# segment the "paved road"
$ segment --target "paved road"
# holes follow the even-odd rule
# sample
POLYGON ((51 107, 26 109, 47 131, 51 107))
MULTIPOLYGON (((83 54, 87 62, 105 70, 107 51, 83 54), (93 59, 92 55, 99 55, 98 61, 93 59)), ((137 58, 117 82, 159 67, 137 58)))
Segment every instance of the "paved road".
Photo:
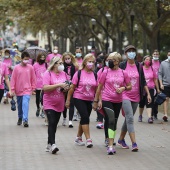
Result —
MULTIPOLYGON (((96 129, 95 125, 96 113, 93 111, 91 118, 91 135, 93 140, 94 146, 92 149, 80 146, 75 146, 74 141, 77 130, 78 122, 74 122, 74 128, 72 129, 62 126, 62 116, 61 118, 56 136, 57 144, 60 150, 56 156, 45 152, 45 149, 47 137, 47 128, 44 124, 44 119, 35 117, 35 96, 33 96, 30 103, 29 128, 25 128, 21 126, 16 126, 17 118, 17 112, 12 112, 9 106, 0 104, 0 116, 1 114, 0 123, 0 170, 50 170, 54 169, 61 170, 85 170, 89 169, 96 170, 104 170, 110 168, 120 170, 161 170, 170 170, 170 122, 165 123, 161 122, 162 114, 158 114, 159 120, 152 124, 147 124, 147 117, 145 113, 144 123, 137 123, 138 111, 135 117, 135 125, 138 147, 139 145, 139 153, 133 153, 130 149, 126 150, 116 147, 117 152, 116 155, 110 156, 106 155, 106 148, 104 145, 104 135, 103 130, 96 129)), ((118 126, 116 141, 120 133, 121 125, 124 117, 120 116, 118 126)), ((126 138, 127 143, 131 145, 128 135, 126 138)))

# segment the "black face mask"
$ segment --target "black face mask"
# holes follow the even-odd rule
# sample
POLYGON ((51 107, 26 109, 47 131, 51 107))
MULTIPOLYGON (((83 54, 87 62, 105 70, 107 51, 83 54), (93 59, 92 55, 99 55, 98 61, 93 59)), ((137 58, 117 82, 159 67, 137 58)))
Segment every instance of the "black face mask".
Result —
POLYGON ((45 60, 41 60, 40 59, 39 64, 41 64, 45 63, 45 60))
POLYGON ((109 65, 109 69, 110 67, 111 69, 115 66, 113 61, 111 59, 108 64, 109 65))

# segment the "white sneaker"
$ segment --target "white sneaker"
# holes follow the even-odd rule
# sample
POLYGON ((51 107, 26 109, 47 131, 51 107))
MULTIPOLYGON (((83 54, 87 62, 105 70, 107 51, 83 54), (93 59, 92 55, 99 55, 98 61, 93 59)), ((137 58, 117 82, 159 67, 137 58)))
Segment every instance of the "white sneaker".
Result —
POLYGON ((73 117, 73 121, 77 121, 77 115, 76 113, 73 117))
POLYGON ((93 147, 92 140, 91 139, 87 139, 86 141, 86 145, 88 149, 89 148, 93 147))
POLYGON ((66 118, 63 118, 63 122, 62 125, 65 126, 66 126, 66 118))
POLYGON ((77 137, 75 141, 75 145, 76 144, 80 146, 84 146, 86 144, 82 141, 82 137, 77 137))
POLYGON ((53 155, 54 154, 59 151, 59 150, 56 145, 57 144, 53 144, 50 149, 50 151, 53 155))
POLYGON ((69 128, 73 128, 73 126, 72 121, 69 121, 69 128))
POLYGON ((48 144, 46 147, 46 152, 50 152, 51 146, 51 144, 48 144))

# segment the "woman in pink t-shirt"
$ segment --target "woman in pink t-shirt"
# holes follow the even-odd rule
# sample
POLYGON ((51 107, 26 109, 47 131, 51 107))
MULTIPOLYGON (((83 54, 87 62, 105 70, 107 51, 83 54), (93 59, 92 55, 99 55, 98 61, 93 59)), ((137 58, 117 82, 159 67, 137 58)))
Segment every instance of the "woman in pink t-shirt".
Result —
POLYGON ((142 100, 140 101, 139 106, 140 110, 139 108, 139 117, 138 121, 141 122, 142 122, 142 115, 144 108, 145 104, 146 105, 146 109, 148 116, 148 123, 153 123, 153 118, 151 114, 152 113, 152 109, 154 102, 154 96, 157 89, 157 93, 161 93, 160 92, 158 84, 158 80, 157 75, 153 69, 152 66, 152 58, 148 55, 143 58, 143 63, 142 65, 143 69, 146 82, 149 89, 150 94, 152 99, 152 102, 150 103, 148 103, 147 99, 147 95, 144 91, 144 96, 142 100), (156 86, 156 91, 155 89, 156 86))
MULTIPOLYGON (((69 76, 69 80, 72 81, 72 79, 75 73, 79 68, 77 61, 72 53, 69 52, 65 52, 63 55, 62 60, 64 64, 64 70, 67 74, 69 76)), ((69 113, 69 128, 73 128, 72 119, 73 119, 74 111, 74 106, 73 97, 72 97, 70 102, 69 113)), ((66 124, 67 110, 66 106, 65 109, 63 113, 63 121, 62 125, 65 126, 66 124)), ((67 94, 66 97, 67 99, 67 94)))
POLYGON ((92 54, 88 54, 84 57, 81 70, 77 71, 74 75, 72 81, 72 85, 70 90, 69 90, 66 102, 66 107, 69 108, 70 104, 70 100, 72 95, 73 95, 75 107, 76 107, 81 117, 81 118, 78 130, 77 137, 75 141, 76 144, 81 146, 85 145, 85 144, 82 140, 82 136, 83 132, 86 138, 86 146, 89 148, 90 148, 93 146, 92 141, 90 137, 89 122, 90 115, 92 110, 92 102, 94 99, 95 91, 96 93, 97 82, 95 74, 93 71, 94 69, 95 58, 92 54))
POLYGON ((46 148, 49 153, 49 151, 53 154, 55 154, 59 150, 56 145, 55 142, 55 135, 57 127, 61 114, 64 110, 65 98, 64 92, 68 90, 69 89, 69 85, 66 83, 64 82, 68 81, 68 77, 66 73, 64 71, 64 66, 62 61, 60 57, 54 57, 51 61, 47 71, 44 73, 43 78, 43 89, 44 93, 43 98, 43 106, 45 111, 47 115, 48 121, 48 144, 46 148))
POLYGON ((107 150, 107 152, 110 156, 116 152, 113 146, 115 135, 116 135, 117 123, 121 107, 122 107, 122 100, 123 100, 122 96, 122 92, 126 90, 130 90, 131 89, 131 85, 130 80, 126 72, 119 68, 119 64, 121 60, 121 56, 119 53, 115 52, 110 54, 108 58, 109 62, 109 69, 105 70, 102 74, 100 78, 99 83, 94 101, 93 106, 96 111, 97 106, 99 110, 102 107, 105 113, 105 122, 107 123, 108 127, 108 134, 109 142, 107 150), (113 113, 108 113, 106 108, 109 108, 112 112, 113 113), (100 97, 100 95, 102 100, 101 102, 100 97))
POLYGON ((6 65, 2 62, 2 53, 0 50, 0 104, 4 93, 4 81, 3 81, 5 78, 5 81, 9 89, 10 94, 11 94, 11 90, 9 81, 8 76, 8 69, 6 65))
POLYGON ((37 57, 36 61, 37 59, 37 61, 33 66, 36 77, 36 103, 37 109, 36 114, 37 118, 39 115, 42 117, 44 117, 44 113, 42 108, 42 111, 41 116, 40 113, 40 97, 43 86, 43 75, 44 73, 47 69, 47 63, 45 63, 45 56, 41 54, 40 53, 37 57))
MULTIPOLYGON (((8 76, 9 80, 10 80, 12 73, 12 71, 14 67, 13 63, 14 63, 12 58, 10 56, 10 51, 9 50, 5 50, 4 53, 3 63, 7 66, 8 72, 8 76)), ((7 94, 9 90, 5 82, 4 83, 5 87, 4 92, 4 102, 2 103, 7 104, 9 103, 8 100, 7 94)))
POLYGON ((80 47, 77 47, 75 52, 75 56, 78 64, 80 69, 81 66, 83 61, 82 50, 80 47))

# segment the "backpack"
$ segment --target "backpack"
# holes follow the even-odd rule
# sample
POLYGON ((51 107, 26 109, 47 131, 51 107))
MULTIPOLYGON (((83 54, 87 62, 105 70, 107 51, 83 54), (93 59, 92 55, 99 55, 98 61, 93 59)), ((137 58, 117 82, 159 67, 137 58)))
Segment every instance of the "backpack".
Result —
MULTIPOLYGON (((81 70, 78 70, 78 78, 77 86, 78 88, 79 84, 81 74, 81 70)), ((97 73, 93 72, 95 77, 96 82, 97 80, 97 73)))

